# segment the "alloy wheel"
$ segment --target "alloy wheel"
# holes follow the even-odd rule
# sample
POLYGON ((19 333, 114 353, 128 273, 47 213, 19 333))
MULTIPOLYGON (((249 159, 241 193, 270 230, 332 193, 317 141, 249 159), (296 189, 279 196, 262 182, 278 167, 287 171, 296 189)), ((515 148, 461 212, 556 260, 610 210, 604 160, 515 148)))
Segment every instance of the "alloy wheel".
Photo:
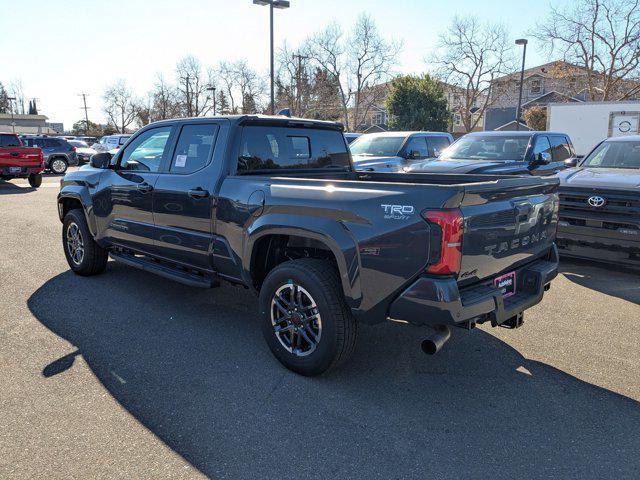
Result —
POLYGON ((306 356, 312 353, 317 347, 321 338, 322 330, 322 321, 316 302, 306 289, 290 281, 277 289, 272 298, 271 305, 271 320, 275 335, 279 342, 288 352, 300 357, 306 356))
POLYGON ((75 265, 80 265, 84 258, 84 245, 81 231, 76 223, 74 221, 68 225, 66 239, 67 250, 72 260, 75 265))
POLYGON ((61 159, 54 159, 51 165, 51 169, 52 169, 54 173, 58 174, 64 172, 66 168, 66 163, 61 159))

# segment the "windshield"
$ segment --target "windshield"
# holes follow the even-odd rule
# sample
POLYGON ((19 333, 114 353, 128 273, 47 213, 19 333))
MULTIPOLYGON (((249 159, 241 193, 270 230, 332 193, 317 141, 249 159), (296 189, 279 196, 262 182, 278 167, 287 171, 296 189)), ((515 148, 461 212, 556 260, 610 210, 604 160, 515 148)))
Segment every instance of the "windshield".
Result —
POLYGON ((640 141, 611 141, 601 143, 585 160, 581 166, 609 168, 631 168, 640 169, 640 141))
POLYGON ((78 148, 88 148, 88 144, 84 141, 72 140, 67 141, 72 145, 78 148))
POLYGON ((454 159, 477 160, 524 160, 525 153, 530 140, 530 136, 467 136, 460 139, 442 152, 440 156, 440 160, 454 159))
POLYGON ((396 156, 398 153, 406 137, 400 136, 373 136, 363 135, 354 141, 349 145, 352 155, 377 156, 396 156))

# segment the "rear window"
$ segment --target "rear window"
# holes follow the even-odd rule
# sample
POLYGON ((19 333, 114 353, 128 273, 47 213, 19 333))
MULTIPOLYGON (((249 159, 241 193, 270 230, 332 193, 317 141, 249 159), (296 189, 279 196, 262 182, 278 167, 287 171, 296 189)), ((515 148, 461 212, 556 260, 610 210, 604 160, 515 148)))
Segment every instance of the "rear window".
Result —
POLYGON ((0 134, 0 147, 17 147, 21 146, 21 144, 19 138, 15 135, 4 135, 0 134))
POLYGON ((341 131, 317 129, 251 126, 243 127, 238 164, 238 172, 245 172, 257 170, 274 169, 333 168, 350 168, 350 157, 341 131))

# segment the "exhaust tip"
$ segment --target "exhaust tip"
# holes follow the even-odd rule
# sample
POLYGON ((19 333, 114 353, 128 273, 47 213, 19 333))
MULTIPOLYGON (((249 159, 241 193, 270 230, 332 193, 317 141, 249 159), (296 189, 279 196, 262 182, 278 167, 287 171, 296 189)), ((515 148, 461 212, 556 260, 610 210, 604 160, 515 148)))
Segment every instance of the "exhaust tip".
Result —
POLYGON ((428 355, 433 355, 437 353, 438 349, 437 345, 431 340, 429 339, 425 339, 421 344, 421 348, 424 353, 428 355))
POLYGON ((443 346, 449 339, 451 335, 450 329, 446 326, 438 326, 434 331, 431 336, 425 339, 421 344, 421 348, 424 353, 429 355, 433 355, 440 351, 443 346))

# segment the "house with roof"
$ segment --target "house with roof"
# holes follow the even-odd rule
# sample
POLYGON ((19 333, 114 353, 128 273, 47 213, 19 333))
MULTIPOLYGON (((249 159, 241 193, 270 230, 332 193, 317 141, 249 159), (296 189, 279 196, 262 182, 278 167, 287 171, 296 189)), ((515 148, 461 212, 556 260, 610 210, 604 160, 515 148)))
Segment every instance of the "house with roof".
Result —
MULTIPOLYGON (((596 100, 590 97, 588 86, 589 74, 587 69, 561 60, 558 60, 524 70, 522 101, 522 111, 534 106, 540 106, 544 108, 551 103, 582 102, 596 100)), ((491 107, 486 110, 484 116, 484 130, 517 130, 516 115, 520 85, 520 71, 494 79, 491 86, 490 99, 491 107)), ((620 84, 628 88, 629 84, 638 82, 627 80, 620 84)), ((602 92, 601 88, 596 86, 592 89, 597 92, 602 92)), ((527 128, 522 122, 519 129, 527 128)))
MULTIPOLYGON (((386 109, 385 102, 388 95, 391 82, 386 82, 370 88, 370 92, 366 92, 367 98, 363 102, 358 117, 359 120, 355 126, 356 131, 366 133, 374 133, 387 131, 390 115, 386 109)), ((464 88, 442 82, 441 81, 448 109, 451 113, 451 133, 455 136, 459 136, 463 134, 468 133, 464 125, 461 114, 465 104, 465 96, 466 92, 464 88)), ((472 117, 472 122, 476 124, 473 131, 479 131, 483 130, 483 119, 479 113, 471 113, 472 117)), ((353 123, 354 109, 350 107, 349 112, 352 117, 352 125, 353 123)), ((479 101, 484 101, 482 97, 479 101)))

